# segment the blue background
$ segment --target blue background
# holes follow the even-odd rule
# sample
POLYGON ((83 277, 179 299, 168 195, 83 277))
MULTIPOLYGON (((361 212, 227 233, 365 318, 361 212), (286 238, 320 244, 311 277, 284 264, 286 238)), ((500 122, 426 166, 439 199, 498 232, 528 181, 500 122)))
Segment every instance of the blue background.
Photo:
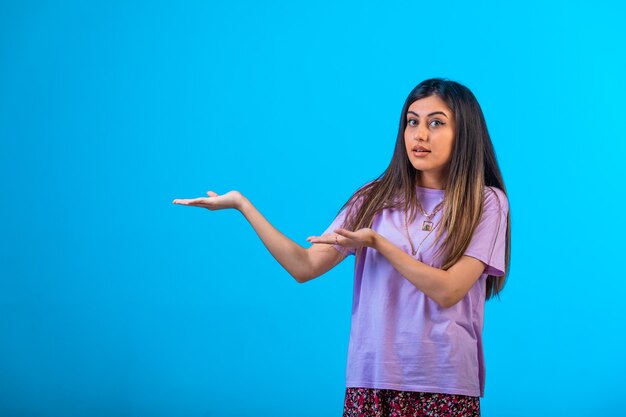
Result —
POLYGON ((172 205, 172 200, 238 189, 284 234, 307 248, 306 236, 322 233, 354 190, 382 173, 390 160, 403 101, 410 90, 423 79, 439 76, 465 83, 476 95, 485 114, 509 194, 513 235, 511 275, 500 300, 487 301, 484 334, 487 373, 485 398, 480 398, 483 416, 619 415, 623 410, 625 322, 623 308, 624 278, 619 271, 624 229, 620 196, 624 152, 625 10, 617 1, 431 2, 235 2, 1 2, 0 16, 0 416, 341 416, 352 297, 353 256, 321 277, 301 286, 275 261, 240 213, 172 205))

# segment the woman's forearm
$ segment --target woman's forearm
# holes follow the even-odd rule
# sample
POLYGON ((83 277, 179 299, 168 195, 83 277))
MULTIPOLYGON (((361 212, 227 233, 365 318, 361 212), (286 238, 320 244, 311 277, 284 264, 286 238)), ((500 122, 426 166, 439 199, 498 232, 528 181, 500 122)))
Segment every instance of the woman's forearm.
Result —
POLYGON ((376 232, 373 232, 368 245, 380 252, 393 266, 398 272, 429 297, 436 301, 441 307, 446 308, 453 306, 465 297, 475 283, 485 271, 486 265, 483 261, 470 255, 464 255, 446 270, 430 266, 417 260, 385 238, 376 232))
POLYGON ((265 218, 247 198, 243 197, 240 205, 239 210, 249 222, 265 246, 276 260, 299 282, 306 282, 310 270, 307 250, 283 234, 269 223, 265 218))
POLYGON ((382 254, 399 273, 416 287, 440 305, 444 307, 448 306, 449 293, 450 293, 447 276, 447 271, 429 266, 415 259, 379 234, 374 232, 371 246, 382 254))

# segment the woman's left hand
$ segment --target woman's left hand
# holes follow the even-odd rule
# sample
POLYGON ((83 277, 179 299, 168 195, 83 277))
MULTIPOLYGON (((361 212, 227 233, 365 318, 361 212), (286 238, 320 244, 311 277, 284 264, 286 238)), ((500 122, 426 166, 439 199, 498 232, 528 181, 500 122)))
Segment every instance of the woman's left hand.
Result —
POLYGON ((335 234, 329 234, 321 236, 311 236, 307 238, 307 242, 316 243, 337 244, 346 248, 373 247, 376 233, 372 228, 363 228, 354 232, 344 229, 339 228, 334 230, 335 234))

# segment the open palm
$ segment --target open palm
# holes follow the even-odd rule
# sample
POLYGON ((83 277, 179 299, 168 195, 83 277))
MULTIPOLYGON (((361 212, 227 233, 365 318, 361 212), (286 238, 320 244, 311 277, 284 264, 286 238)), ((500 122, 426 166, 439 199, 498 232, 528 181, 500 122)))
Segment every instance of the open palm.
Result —
POLYGON ((365 246, 370 247, 373 243, 373 239, 374 231, 370 228, 362 228, 354 232, 344 229, 339 228, 334 230, 335 234, 328 234, 321 236, 311 236, 307 238, 308 242, 315 243, 337 244, 347 248, 357 248, 365 246))
POLYGON ((233 190, 221 195, 211 191, 206 192, 209 197, 202 197, 191 199, 177 199, 173 200, 174 204, 193 206, 204 208, 211 210, 217 210, 229 208, 233 208, 237 209, 240 207, 243 197, 240 192, 233 190))

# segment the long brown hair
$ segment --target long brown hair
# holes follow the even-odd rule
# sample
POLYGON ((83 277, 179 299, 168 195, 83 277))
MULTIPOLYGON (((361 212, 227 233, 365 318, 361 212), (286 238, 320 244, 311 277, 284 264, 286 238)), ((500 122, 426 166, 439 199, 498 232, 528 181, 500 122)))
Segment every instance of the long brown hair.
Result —
MULTIPOLYGON (((445 186, 443 211, 441 225, 435 236, 438 242, 445 230, 447 235, 440 245, 437 253, 445 253, 442 269, 446 270, 456 263, 463 255, 481 218, 486 186, 497 187, 506 194, 506 190, 481 108, 473 93, 466 87, 456 82, 440 78, 433 78, 421 82, 409 94, 402 109, 394 153, 387 169, 374 180, 359 188, 340 209, 349 208, 342 227, 351 231, 371 227, 376 214, 387 208, 406 210, 412 222, 417 214, 417 197, 416 186, 419 173, 412 165, 407 154, 404 138, 408 108, 416 100, 434 95, 442 99, 453 112, 455 121, 455 138, 445 186)), ((510 257, 510 207, 507 222, 505 260, 505 276, 488 275, 486 285, 486 300, 502 291, 509 273, 510 257)), ((356 252, 357 262, 364 248, 358 248, 356 252)))

